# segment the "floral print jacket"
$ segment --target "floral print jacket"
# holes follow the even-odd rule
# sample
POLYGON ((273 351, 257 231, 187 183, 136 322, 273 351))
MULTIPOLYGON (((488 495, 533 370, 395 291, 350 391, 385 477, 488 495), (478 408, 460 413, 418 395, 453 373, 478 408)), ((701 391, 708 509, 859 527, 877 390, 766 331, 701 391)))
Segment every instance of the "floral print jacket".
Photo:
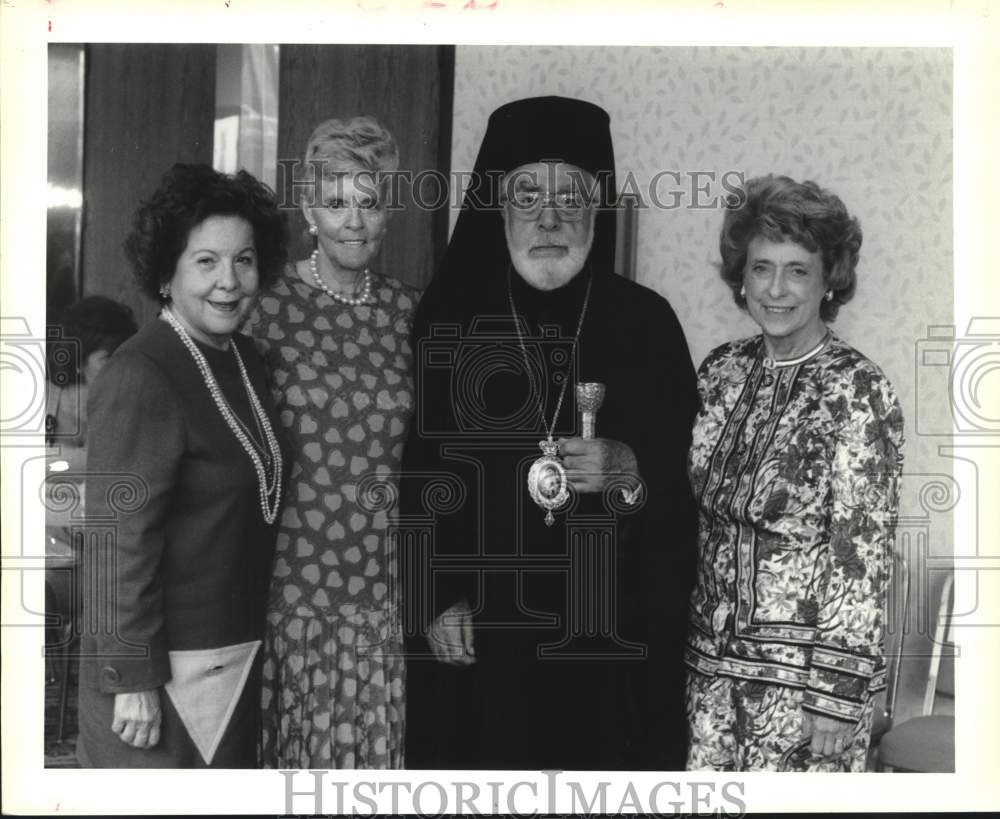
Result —
POLYGON ((892 547, 902 464, 902 414, 891 384, 875 364, 833 335, 820 351, 788 363, 768 360, 761 336, 729 343, 714 350, 701 365, 698 382, 701 404, 695 423, 688 471, 699 506, 699 560, 697 584, 691 599, 692 628, 685 659, 690 669, 706 675, 723 675, 803 689, 803 709, 847 721, 858 721, 871 695, 886 684, 882 652, 884 599, 891 574, 892 547))

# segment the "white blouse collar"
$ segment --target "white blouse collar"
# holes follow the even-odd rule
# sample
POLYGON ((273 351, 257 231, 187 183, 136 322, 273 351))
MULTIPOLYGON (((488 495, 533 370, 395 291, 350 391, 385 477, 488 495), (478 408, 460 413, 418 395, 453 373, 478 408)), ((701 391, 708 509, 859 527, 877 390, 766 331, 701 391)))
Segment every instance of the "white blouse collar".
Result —
POLYGON ((766 354, 766 347, 764 346, 763 335, 761 338, 761 347, 764 369, 777 369, 799 365, 811 359, 820 353, 827 345, 833 336, 829 328, 824 336, 817 345, 805 353, 797 357, 790 359, 775 360, 766 354))

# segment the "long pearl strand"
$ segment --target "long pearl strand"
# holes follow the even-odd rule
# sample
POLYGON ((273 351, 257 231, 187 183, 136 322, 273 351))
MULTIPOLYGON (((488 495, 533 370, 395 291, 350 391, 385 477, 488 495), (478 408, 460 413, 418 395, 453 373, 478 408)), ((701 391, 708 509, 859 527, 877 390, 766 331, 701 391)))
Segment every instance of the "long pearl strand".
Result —
POLYGON ((167 307, 161 312, 165 319, 176 332, 196 363, 203 380, 223 418, 233 432, 252 462, 257 475, 261 510, 266 523, 274 524, 280 503, 281 474, 283 468, 281 450, 267 415, 259 401, 251 384, 242 359, 234 342, 230 342, 251 407, 264 434, 269 451, 272 469, 269 477, 257 448, 246 433, 222 392, 206 359, 185 329, 167 307))
POLYGON ((357 306, 370 303, 372 299, 371 294, 372 280, 370 272, 366 267, 364 271, 360 292, 357 296, 349 296, 332 290, 321 277, 318 270, 318 256, 319 250, 315 248, 310 257, 310 272, 317 286, 333 299, 338 302, 350 306, 357 306))

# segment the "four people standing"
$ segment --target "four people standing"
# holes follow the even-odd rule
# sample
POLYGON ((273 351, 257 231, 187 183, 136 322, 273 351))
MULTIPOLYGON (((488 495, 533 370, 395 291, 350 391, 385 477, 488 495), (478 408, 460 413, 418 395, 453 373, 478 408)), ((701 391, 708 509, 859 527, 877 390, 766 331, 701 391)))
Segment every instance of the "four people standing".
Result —
POLYGON ((284 229, 270 193, 250 178, 178 166, 140 215, 129 248, 142 281, 164 304, 163 316, 112 357, 92 412, 91 472, 141 471, 151 500, 125 521, 121 568, 123 633, 150 656, 86 664, 81 687, 81 759, 91 765, 474 768, 653 769, 863 769, 873 694, 881 681, 882 604, 889 572, 902 440, 900 407, 882 372, 825 327, 853 293, 861 230, 833 194, 780 176, 751 181, 722 228, 723 277, 763 334, 715 349, 695 376, 681 326, 664 298, 614 274, 616 188, 608 115, 589 102, 546 96, 510 103, 493 112, 445 259, 414 316, 419 292, 370 270, 388 226, 385 175, 399 167, 395 140, 371 117, 326 121, 312 133, 304 159, 318 170, 316 190, 300 207, 316 246, 310 256, 284 268, 284 229), (391 511, 365 502, 366 481, 397 483, 402 472, 402 555, 393 552, 391 511), (230 687, 214 685, 185 660, 206 655, 230 687), (233 333, 249 313, 247 328, 266 358, 270 389, 249 341, 233 333), (600 384, 595 424, 584 423, 576 409, 600 384), (230 706, 208 731, 202 702, 230 706), (265 581, 277 535, 264 644, 265 581), (289 479, 279 526, 274 527, 284 473, 289 479), (397 559, 405 564, 401 623, 397 559), (250 703, 263 686, 263 717, 250 703))

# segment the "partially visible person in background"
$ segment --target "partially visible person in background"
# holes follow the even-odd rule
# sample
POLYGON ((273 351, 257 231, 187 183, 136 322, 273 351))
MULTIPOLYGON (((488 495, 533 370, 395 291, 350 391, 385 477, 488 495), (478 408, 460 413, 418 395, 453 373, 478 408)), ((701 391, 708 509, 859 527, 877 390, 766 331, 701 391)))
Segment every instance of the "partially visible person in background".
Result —
POLYGON ((46 614, 62 617, 75 617, 81 602, 75 591, 74 574, 78 568, 79 555, 71 534, 70 526, 81 519, 85 511, 84 503, 87 442, 87 420, 86 409, 89 388, 113 352, 138 330, 131 308, 102 295, 91 295, 66 308, 61 315, 59 340, 51 339, 47 350, 46 425, 47 462, 45 536, 46 562, 46 614))
POLYGON ((691 627, 687 655, 690 770, 864 771, 875 695, 885 684, 883 646, 885 594, 891 577, 893 537, 902 464, 903 418, 893 387, 877 365, 832 333, 827 326, 855 293, 862 229, 837 196, 812 182, 799 183, 781 175, 747 181, 742 205, 726 212, 721 236, 722 276, 737 302, 761 328, 761 335, 724 344, 710 353, 699 369, 700 409, 695 422, 688 469, 700 512, 698 581, 691 601, 691 627))
POLYGON ((398 768, 402 767, 404 672, 395 586, 396 556, 388 549, 388 513, 364 500, 370 480, 395 482, 412 407, 412 359, 408 338, 419 291, 372 269, 389 226, 387 175, 399 166, 398 148, 392 135, 371 116, 321 122, 309 138, 303 160, 315 167, 319 183, 300 202, 313 246, 311 255, 288 266, 276 283, 264 293, 246 328, 263 350, 273 379, 281 422, 293 448, 289 492, 278 535, 265 647, 263 765, 282 768, 398 768))
POLYGON ((230 177, 203 165, 174 165, 151 198, 138 209, 125 248, 142 291, 161 302, 161 314, 116 351, 93 386, 88 411, 87 522, 113 521, 113 555, 93 547, 84 551, 84 630, 81 653, 78 757, 83 767, 202 768, 257 768, 260 733, 260 653, 277 515, 283 486, 283 462, 264 367, 251 341, 237 332, 261 286, 271 282, 286 261, 286 223, 272 192, 244 171, 230 177))
POLYGON ((46 398, 46 441, 49 446, 61 446, 60 459, 66 462, 65 469, 74 472, 82 471, 85 462, 87 429, 86 408, 88 389, 113 352, 139 329, 130 308, 105 296, 93 294, 66 308, 60 320, 61 341, 48 345, 48 376, 46 398))

